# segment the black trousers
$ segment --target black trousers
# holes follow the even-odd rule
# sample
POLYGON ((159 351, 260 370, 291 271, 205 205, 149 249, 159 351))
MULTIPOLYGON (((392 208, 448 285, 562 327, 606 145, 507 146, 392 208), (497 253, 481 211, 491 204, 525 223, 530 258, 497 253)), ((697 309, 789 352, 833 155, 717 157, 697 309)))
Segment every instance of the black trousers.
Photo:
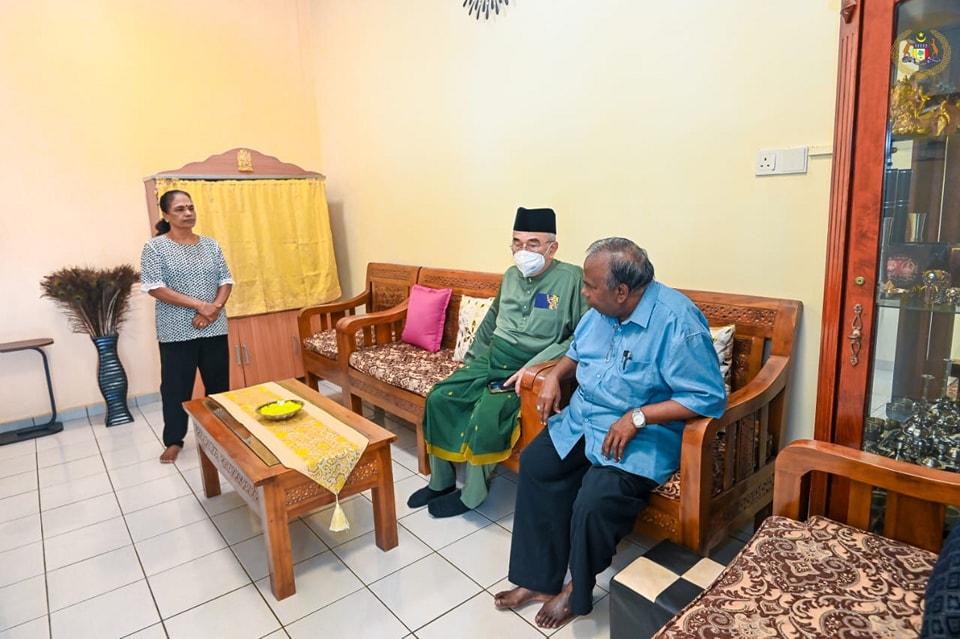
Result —
POLYGON ((592 465, 586 457, 583 438, 564 460, 560 458, 545 428, 524 450, 520 459, 520 471, 510 557, 509 580, 516 585, 547 594, 559 594, 569 565, 573 585, 570 601, 571 613, 578 615, 588 614, 592 609, 592 594, 597 575, 610 565, 619 541, 632 531, 637 515, 647 505, 649 493, 658 485, 653 481, 612 467, 592 465))
POLYGON ((163 441, 165 446, 175 445, 183 447, 188 425, 188 416, 182 405, 192 397, 197 370, 199 370, 206 394, 229 391, 229 348, 227 335, 222 335, 179 342, 159 342, 161 366, 161 384, 160 389, 164 422, 163 441))

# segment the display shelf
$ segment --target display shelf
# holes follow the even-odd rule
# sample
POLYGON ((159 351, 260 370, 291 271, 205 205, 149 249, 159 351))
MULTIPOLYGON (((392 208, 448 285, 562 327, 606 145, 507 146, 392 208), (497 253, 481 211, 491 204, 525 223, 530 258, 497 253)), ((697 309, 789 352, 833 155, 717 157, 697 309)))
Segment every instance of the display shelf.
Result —
POLYGON ((883 297, 882 294, 877 297, 876 302, 877 306, 905 311, 927 312, 934 313, 952 315, 960 314, 960 306, 954 304, 952 305, 929 306, 923 304, 922 300, 912 300, 900 298, 895 298, 883 297))
MULTIPOLYGON (((938 401, 945 407, 945 389, 957 380, 950 361, 960 359, 960 164, 960 48, 960 3, 953 0, 845 0, 842 4, 832 184, 815 438, 902 457, 919 464, 960 467, 960 425, 946 424, 925 408, 938 401), (884 413, 887 403, 912 402, 918 412, 895 418, 884 413)), ((830 512, 843 510, 849 497, 843 486, 823 483, 815 487, 816 499, 828 501, 830 512)))

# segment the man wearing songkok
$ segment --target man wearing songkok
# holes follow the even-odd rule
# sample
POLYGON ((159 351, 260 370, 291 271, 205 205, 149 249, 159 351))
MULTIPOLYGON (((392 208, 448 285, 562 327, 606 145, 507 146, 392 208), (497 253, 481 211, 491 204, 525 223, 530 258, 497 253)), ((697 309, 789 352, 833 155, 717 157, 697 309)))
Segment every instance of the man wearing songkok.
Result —
POLYGON ((515 264, 504 273, 499 290, 482 322, 460 369, 433 387, 427 397, 422 425, 432 471, 429 484, 413 493, 406 504, 413 508, 426 506, 433 517, 449 517, 462 514, 480 505, 487 497, 491 474, 497 463, 508 458, 519 435, 519 399, 517 385, 527 366, 562 356, 568 349, 575 329, 587 306, 581 292, 583 271, 581 267, 557 261, 556 218, 552 208, 528 209, 520 207, 516 213, 511 246, 515 264), (457 462, 465 462, 463 488, 456 489, 456 466, 457 462))

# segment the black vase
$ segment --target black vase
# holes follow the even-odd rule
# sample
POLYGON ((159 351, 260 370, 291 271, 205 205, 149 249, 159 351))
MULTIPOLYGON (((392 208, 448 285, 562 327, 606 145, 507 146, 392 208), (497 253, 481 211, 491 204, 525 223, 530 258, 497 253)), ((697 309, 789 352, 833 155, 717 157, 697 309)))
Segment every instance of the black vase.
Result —
POLYGON ((135 421, 127 406, 127 396, 128 384, 126 375, 119 358, 117 350, 118 335, 91 337, 98 351, 98 385, 106 404, 106 427, 132 422, 135 421))

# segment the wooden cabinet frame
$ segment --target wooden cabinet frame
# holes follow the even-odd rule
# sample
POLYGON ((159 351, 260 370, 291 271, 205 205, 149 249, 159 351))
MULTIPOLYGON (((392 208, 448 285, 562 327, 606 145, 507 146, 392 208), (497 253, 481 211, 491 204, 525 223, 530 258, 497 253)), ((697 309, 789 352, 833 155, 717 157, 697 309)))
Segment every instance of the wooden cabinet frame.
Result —
MULTIPOLYGON (((863 446, 864 421, 869 408, 874 356, 874 335, 878 326, 878 303, 881 221, 884 198, 884 172, 887 166, 891 92, 891 52, 896 36, 897 6, 917 0, 846 0, 841 4, 833 167, 826 261, 815 438, 859 449, 863 446)), ((931 313, 908 311, 914 315, 900 315, 892 395, 917 396, 919 374, 933 361, 926 352, 914 352, 916 343, 951 344, 954 316, 930 317, 931 313)), ((953 237, 960 215, 956 212, 960 192, 955 188, 931 193, 927 183, 952 184, 960 165, 935 167, 917 162, 924 153, 935 152, 944 141, 933 142, 918 136, 914 144, 912 192, 909 199, 914 210, 930 210, 939 225, 941 202, 952 217, 939 231, 953 237)), ((832 516, 842 512, 852 498, 847 484, 838 481, 828 486, 824 477, 816 477, 811 486, 813 501, 832 516)), ((936 28, 935 23, 922 28, 936 28)))

